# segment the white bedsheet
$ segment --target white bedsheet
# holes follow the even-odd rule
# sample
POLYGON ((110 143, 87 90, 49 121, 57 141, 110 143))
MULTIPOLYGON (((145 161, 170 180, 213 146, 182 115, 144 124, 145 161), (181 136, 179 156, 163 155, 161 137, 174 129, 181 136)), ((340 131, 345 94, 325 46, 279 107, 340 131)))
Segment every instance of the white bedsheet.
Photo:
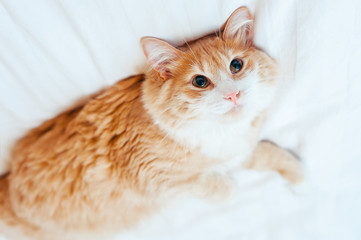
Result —
POLYGON ((35 0, 0 0, 0 173, 7 170, 9 146, 28 129, 64 110, 79 98, 130 75, 142 72, 145 68, 145 61, 139 43, 140 37, 148 35, 166 39, 175 43, 191 39, 218 28, 237 7, 247 5, 256 16, 256 43, 277 59, 283 67, 282 88, 269 120, 263 132, 263 136, 297 152, 304 162, 307 170, 308 191, 301 195, 294 194, 277 174, 268 172, 263 173, 248 171, 236 175, 240 188, 233 201, 215 206, 199 200, 188 200, 172 204, 158 215, 135 230, 118 237, 124 240, 167 240, 172 239, 245 240, 361 240, 361 1, 263 0, 231 1, 214 0, 174 1, 155 1, 139 0, 135 1, 35 0))

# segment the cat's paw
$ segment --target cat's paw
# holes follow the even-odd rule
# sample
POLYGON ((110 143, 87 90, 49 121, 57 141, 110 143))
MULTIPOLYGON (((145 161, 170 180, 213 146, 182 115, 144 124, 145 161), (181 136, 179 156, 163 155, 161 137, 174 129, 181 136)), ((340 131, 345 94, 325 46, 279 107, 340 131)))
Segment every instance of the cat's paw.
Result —
POLYGON ((310 192, 310 190, 311 186, 309 176, 308 178, 305 169, 302 164, 302 171, 303 172, 299 173, 299 177, 295 179, 297 181, 288 181, 288 184, 287 184, 289 188, 294 194, 299 195, 305 195, 310 192))
POLYGON ((304 168, 302 162, 296 157, 292 154, 288 152, 285 151, 282 157, 283 158, 278 167, 277 171, 287 180, 293 185, 297 185, 301 184, 304 180, 304 168))
POLYGON ((273 170, 278 172, 285 179, 292 184, 298 184, 302 182, 304 178, 304 172, 303 165, 296 155, 282 148, 271 142, 267 141, 261 141, 257 146, 251 159, 248 163, 245 164, 245 167, 252 169, 259 170, 273 170))

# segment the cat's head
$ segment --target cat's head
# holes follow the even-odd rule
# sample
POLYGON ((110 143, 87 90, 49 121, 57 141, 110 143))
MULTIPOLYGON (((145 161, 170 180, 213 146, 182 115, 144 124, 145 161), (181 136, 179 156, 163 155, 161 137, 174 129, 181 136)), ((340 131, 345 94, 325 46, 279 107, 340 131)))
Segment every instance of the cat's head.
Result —
POLYGON ((270 103, 277 75, 277 64, 272 58, 254 46, 253 37, 254 27, 252 17, 247 8, 243 7, 236 9, 223 26, 219 34, 209 35, 176 48, 162 40, 151 37, 142 38, 141 43, 146 57, 152 66, 152 70, 148 72, 143 88, 145 106, 159 123, 172 124, 180 124, 192 119, 203 120, 213 119, 220 120, 224 119, 233 121, 262 110, 270 103))

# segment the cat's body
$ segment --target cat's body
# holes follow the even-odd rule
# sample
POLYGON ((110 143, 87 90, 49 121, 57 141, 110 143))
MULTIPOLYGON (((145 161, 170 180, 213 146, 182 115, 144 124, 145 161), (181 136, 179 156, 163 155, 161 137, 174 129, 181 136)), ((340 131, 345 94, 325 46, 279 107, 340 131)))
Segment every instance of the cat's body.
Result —
MULTIPOLYGON (((271 102, 276 89, 277 65, 269 56, 248 43, 252 32, 245 22, 236 29, 233 20, 240 16, 251 19, 246 8, 240 8, 229 19, 222 36, 207 36, 177 50, 158 39, 143 38, 143 48, 154 69, 143 75, 136 76, 120 81, 82 106, 57 116, 31 131, 15 145, 12 157, 11 172, 0 180, 0 231, 22 232, 37 239, 78 239, 84 234, 107 233, 135 226, 138 222, 156 211, 172 199, 189 195, 214 200, 226 198, 232 190, 231 179, 226 175, 248 159, 254 168, 279 169, 279 162, 273 159, 280 157, 292 162, 292 167, 285 167, 284 170, 297 172, 299 166, 288 153, 266 144, 274 156, 262 163, 252 157, 265 110, 271 102), (243 59, 244 70, 230 73, 228 69, 229 63, 235 56, 243 59), (192 79, 196 73, 213 80, 208 86, 199 88, 199 83, 204 83, 204 78, 198 78, 196 84, 192 79), (232 31, 242 31, 236 34, 241 40, 231 38, 232 31), (228 93, 219 100, 217 95, 228 93)), ((264 144, 257 148, 260 156, 264 144)))

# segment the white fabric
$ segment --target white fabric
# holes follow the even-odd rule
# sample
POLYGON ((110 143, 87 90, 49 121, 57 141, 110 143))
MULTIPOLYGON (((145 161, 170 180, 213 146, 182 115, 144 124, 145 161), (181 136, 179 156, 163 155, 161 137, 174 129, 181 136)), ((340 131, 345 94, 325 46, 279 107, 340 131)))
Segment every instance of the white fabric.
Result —
POLYGON ((212 0, 176 1, 155 1, 139 0, 135 1, 35 0, 1 0, 0 5, 0 135, 1 171, 5 173, 9 147, 13 141, 27 130, 67 108, 77 99, 130 75, 142 72, 147 66, 138 40, 145 35, 163 38, 175 43, 191 39, 217 29, 238 6, 247 5, 256 16, 256 43, 280 61, 284 71, 282 78, 283 85, 263 135, 281 145, 297 152, 305 163, 309 188, 303 195, 294 194, 277 174, 268 172, 261 173, 249 171, 238 174, 237 178, 240 188, 233 201, 222 204, 211 204, 198 200, 189 200, 175 203, 134 231, 122 235, 119 239, 127 240, 136 239, 158 240, 179 239, 185 240, 198 239, 216 240, 225 239, 284 240, 343 239, 352 240, 361 239, 361 82, 361 1, 319 1, 305 0, 301 1, 263 0, 232 1, 212 0))

